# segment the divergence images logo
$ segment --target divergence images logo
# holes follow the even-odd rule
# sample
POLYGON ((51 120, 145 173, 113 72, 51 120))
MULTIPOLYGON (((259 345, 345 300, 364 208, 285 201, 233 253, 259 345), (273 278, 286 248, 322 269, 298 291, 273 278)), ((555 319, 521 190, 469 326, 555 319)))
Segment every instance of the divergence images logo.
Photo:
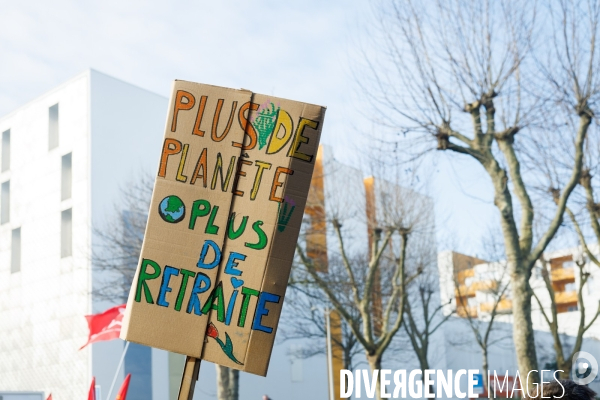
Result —
POLYGON ((574 354, 572 361, 573 381, 580 385, 586 385, 590 383, 595 379, 598 374, 598 361, 588 352, 581 351, 574 354), (590 373, 585 376, 589 372, 590 373))

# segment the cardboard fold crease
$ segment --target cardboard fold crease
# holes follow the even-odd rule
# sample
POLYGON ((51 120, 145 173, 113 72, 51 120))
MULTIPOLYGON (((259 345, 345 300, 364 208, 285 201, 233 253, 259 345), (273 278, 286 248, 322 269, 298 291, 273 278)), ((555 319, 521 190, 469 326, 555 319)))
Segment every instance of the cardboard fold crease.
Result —
POLYGON ((183 81, 175 81, 169 106, 163 145, 140 259, 130 292, 121 335, 123 339, 199 358, 259 375, 266 375, 277 328, 316 157, 325 111, 324 107, 254 93, 183 81))

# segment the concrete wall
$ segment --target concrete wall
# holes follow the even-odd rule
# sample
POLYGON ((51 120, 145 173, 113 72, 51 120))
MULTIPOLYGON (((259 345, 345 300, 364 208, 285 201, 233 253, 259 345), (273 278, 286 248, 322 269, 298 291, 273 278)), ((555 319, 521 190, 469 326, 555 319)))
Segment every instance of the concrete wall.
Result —
POLYGON ((121 190, 128 184, 138 179, 144 174, 154 177, 157 172, 167 112, 168 99, 164 97, 91 69, 91 168, 93 224, 101 226, 105 219, 112 217, 115 204, 120 198, 121 190))
POLYGON ((55 398, 76 398, 85 396, 87 379, 90 374, 90 349, 78 350, 87 338, 87 325, 83 316, 91 311, 88 294, 90 266, 88 252, 90 242, 89 227, 90 206, 89 189, 89 110, 88 99, 89 77, 84 73, 5 117, 0 120, 0 131, 11 129, 11 169, 0 176, 2 183, 10 179, 10 222, 0 226, 0 338, 0 390, 52 391, 55 398), (72 207, 73 223, 73 256, 61 258, 61 211, 72 207), (61 201, 61 156, 73 152, 72 198, 61 201), (59 103, 59 145, 50 151, 48 144, 48 107, 59 103), (11 229, 21 227, 21 271, 11 273, 11 229))
MULTIPOLYGON (((153 178, 157 170, 167 110, 168 99, 164 97, 90 69, 91 95, 90 101, 91 157, 91 196, 92 212, 91 225, 94 230, 107 229, 115 218, 121 218, 119 203, 123 198, 122 191, 128 185, 134 184, 145 176, 153 178)), ((127 373, 132 373, 129 389, 128 400, 153 400, 153 385, 151 384, 153 360, 151 348, 131 343, 124 361, 124 366, 117 376, 117 383, 112 395, 115 395, 127 373)), ((96 383, 101 386, 103 395, 107 396, 124 347, 124 342, 119 340, 92 345, 93 357, 93 372, 96 377, 96 383)), ((100 312, 115 304, 94 297, 93 306, 93 313, 100 312)), ((101 272, 94 268, 93 284, 96 289, 105 282, 106 272, 101 272)), ((94 251, 100 252, 98 236, 94 232, 93 239, 94 251)), ((162 390, 159 385, 156 390, 162 390)))

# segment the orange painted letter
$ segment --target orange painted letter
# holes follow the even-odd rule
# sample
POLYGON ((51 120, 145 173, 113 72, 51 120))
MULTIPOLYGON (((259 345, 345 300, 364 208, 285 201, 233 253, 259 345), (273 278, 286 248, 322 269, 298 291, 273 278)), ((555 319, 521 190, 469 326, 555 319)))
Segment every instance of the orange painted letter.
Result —
POLYGON ((233 122, 236 108, 237 108, 237 101, 232 101, 232 107, 228 121, 226 126, 222 134, 218 136, 218 127, 220 116, 224 101, 223 99, 218 99, 217 105, 213 119, 212 132, 211 137, 213 141, 218 142, 222 141, 226 136, 229 132, 233 122))
POLYGON ((173 139, 167 138, 164 142, 160 163, 158 176, 165 177, 166 174, 167 160, 169 156, 179 153, 182 149, 182 145, 180 141, 173 139))
POLYGON ((192 134, 200 136, 204 136, 204 131, 200 129, 200 125, 202 120, 205 107, 207 99, 207 96, 201 96, 200 102, 194 127, 192 133, 192 134))
POLYGON ((282 167, 277 167, 275 172, 272 186, 269 200, 273 201, 282 202, 283 202, 283 199, 279 197, 276 197, 276 191, 278 187, 283 185, 283 182, 280 182, 279 179, 280 174, 282 173, 290 175, 293 175, 294 171, 290 169, 282 167))
POLYGON ((190 110, 195 105, 195 100, 194 96, 190 93, 182 90, 178 90, 176 94, 172 124, 171 129, 172 132, 175 132, 177 123, 178 112, 181 110, 190 110), (187 102, 183 102, 183 98, 187 100, 187 102))
POLYGON ((238 115, 238 119, 240 126, 244 131, 246 136, 250 137, 250 142, 246 145, 233 141, 231 146, 241 148, 244 150, 251 150, 256 146, 257 142, 257 134, 253 126, 248 119, 250 116, 250 112, 248 112, 248 117, 245 116, 245 112, 249 110, 255 111, 259 109, 259 104, 248 102, 241 106, 238 115))

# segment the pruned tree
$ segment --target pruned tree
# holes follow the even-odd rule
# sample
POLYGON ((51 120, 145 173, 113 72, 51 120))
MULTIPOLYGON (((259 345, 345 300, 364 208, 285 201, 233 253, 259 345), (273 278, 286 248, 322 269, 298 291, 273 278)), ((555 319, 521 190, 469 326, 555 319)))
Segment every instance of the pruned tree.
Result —
POLYGON ((590 320, 586 324, 586 310, 583 298, 583 291, 590 275, 586 270, 586 263, 584 259, 573 260, 577 266, 579 276, 577 288, 577 303, 579 314, 579 319, 577 327, 577 332, 574 336, 573 343, 569 343, 561 332, 565 328, 559 325, 557 300, 557 296, 553 286, 551 264, 543 256, 537 266, 541 270, 541 274, 549 300, 549 307, 544 307, 539 295, 534 292, 534 296, 539 306, 540 310, 552 336, 556 360, 557 368, 560 379, 569 379, 571 375, 572 361, 574 354, 580 351, 582 347, 584 334, 600 316, 600 302, 597 307, 597 310, 590 320))
POLYGON ((474 314, 470 306, 466 300, 465 285, 461 284, 458 275, 460 271, 455 274, 455 288, 457 297, 456 306, 458 315, 462 317, 468 324, 473 334, 475 341, 480 348, 482 353, 482 371, 484 371, 484 384, 488 394, 489 399, 493 399, 493 394, 490 388, 490 383, 487 379, 489 376, 485 372, 490 370, 489 365, 489 351, 492 346, 506 339, 506 336, 496 334, 495 327, 496 318, 502 313, 502 309, 508 300, 506 295, 509 288, 510 281, 507 275, 505 262, 497 262, 488 264, 488 268, 489 272, 485 280, 478 283, 478 290, 485 293, 488 300, 485 310, 477 309, 478 313, 474 314), (484 311, 485 316, 479 315, 480 311, 484 311))
POLYGON ((583 204, 582 210, 576 213, 572 211, 569 207, 566 210, 581 245, 587 258, 595 265, 600 267, 600 261, 590 248, 589 243, 594 243, 600 251, 600 204, 597 200, 596 190, 598 190, 592 179, 594 175, 600 172, 600 142, 596 139, 588 148, 586 160, 586 166, 582 171, 579 183, 582 190, 583 204))
POLYGON ((464 269, 453 267, 453 276, 456 313, 465 321, 473 334, 474 338, 482 353, 482 371, 484 371, 484 386, 491 400, 493 395, 490 389, 491 385, 485 372, 490 370, 490 363, 489 354, 492 347, 506 342, 510 337, 509 330, 504 326, 498 327, 498 318, 511 312, 510 279, 506 262, 503 258, 505 253, 502 241, 502 234, 499 229, 493 228, 482 238, 481 247, 488 261, 479 260, 478 267, 477 265, 464 269), (468 299, 475 299, 475 305, 469 304, 468 299))
MULTIPOLYGON (((364 54, 369 74, 357 74, 362 89, 374 106, 377 121, 405 134, 408 142, 401 146, 409 159, 426 153, 433 148, 468 158, 484 170, 492 183, 494 203, 498 210, 511 286, 513 309, 513 336, 521 375, 538 370, 531 316, 532 290, 529 281, 535 264, 560 228, 568 201, 581 177, 586 139, 593 125, 600 89, 600 82, 596 68, 600 65, 596 40, 600 10, 600 2, 556 0, 542 4, 518 0, 492 1, 459 0, 427 2, 398 0, 377 3, 376 15, 379 41, 364 54), (556 192, 556 203, 539 194, 539 187, 556 192), (553 179, 549 180, 539 167, 544 164, 553 165, 553 179)), ((532 373, 531 385, 540 377, 532 373)))
MULTIPOLYGON (((334 275, 344 271, 342 258, 338 253, 328 251, 328 243, 332 238, 332 226, 326 222, 334 215, 339 216, 342 209, 345 222, 364 222, 364 202, 350 200, 347 196, 341 195, 342 191, 349 193, 359 192, 364 188, 360 172, 340 164, 333 158, 324 156, 324 149, 320 147, 318 158, 312 179, 299 240, 306 257, 310 259, 315 269, 322 273, 326 273, 331 281, 340 280, 334 275), (329 213, 325 213, 325 200, 326 196, 329 213), (326 178, 324 170, 328 171, 326 178)), ((294 349, 294 356, 304 358, 327 353, 326 339, 327 334, 325 314, 330 313, 330 321, 332 352, 332 361, 337 361, 346 369, 353 369, 355 356, 362 351, 348 324, 334 311, 328 311, 329 305, 323 298, 323 291, 313 284, 313 279, 296 264, 291 273, 278 335, 285 340, 296 339, 309 339, 313 344, 294 349), (320 341, 323 346, 314 346, 314 340, 320 341)), ((348 291, 339 293, 340 299, 344 304, 352 302, 352 292, 348 291)), ((361 318, 357 310, 351 310, 353 319, 361 318)), ((364 257, 364 254, 352 254, 347 257, 364 257)))
MULTIPOLYGON (((438 296, 439 290, 439 284, 435 274, 421 274, 408 289, 409 294, 406 300, 403 326, 412 348, 418 360, 421 371, 430 370, 429 355, 430 346, 432 337, 435 333, 454 313, 448 313, 444 315, 443 311, 447 304, 442 304, 438 296)), ((433 393, 432 388, 423 388, 428 393, 433 393)), ((423 382, 424 376, 420 375, 423 382)))
MULTIPOLYGON (((365 209, 358 213, 352 213, 347 206, 331 206, 327 208, 326 221, 327 231, 335 244, 328 247, 328 263, 326 271, 316 257, 309 256, 310 243, 301 240, 297 246, 297 262, 293 271, 294 286, 299 287, 306 293, 314 293, 328 303, 339 314, 364 353, 372 371, 381 369, 383 357, 402 325, 408 286, 423 270, 414 252, 421 240, 431 239, 432 233, 431 202, 417 192, 383 181, 375 189, 374 197, 378 199, 376 217, 365 218, 365 209), (369 232, 369 237, 358 235, 356 231, 357 225, 369 232)), ((343 182, 347 190, 336 191, 329 195, 361 204, 358 194, 350 192, 349 182, 343 182)), ((376 397, 381 398, 379 378, 376 384, 376 397)))
MULTIPOLYGON (((302 358, 309 358, 319 354, 327 354, 327 348, 325 343, 327 335, 325 315, 327 311, 323 303, 322 292, 306 281, 296 280, 295 274, 291 274, 282 318, 278 335, 284 340, 307 339, 311 340, 311 345, 296 349, 293 355, 302 358), (315 341, 323 345, 315 347, 315 341)), ((332 357, 340 362, 344 369, 352 370, 355 364, 354 359, 362 351, 357 340, 346 323, 338 318, 330 318, 331 331, 335 334, 331 334, 332 347, 341 351, 332 351, 332 357)), ((353 317, 358 319, 358 314, 353 317)))

